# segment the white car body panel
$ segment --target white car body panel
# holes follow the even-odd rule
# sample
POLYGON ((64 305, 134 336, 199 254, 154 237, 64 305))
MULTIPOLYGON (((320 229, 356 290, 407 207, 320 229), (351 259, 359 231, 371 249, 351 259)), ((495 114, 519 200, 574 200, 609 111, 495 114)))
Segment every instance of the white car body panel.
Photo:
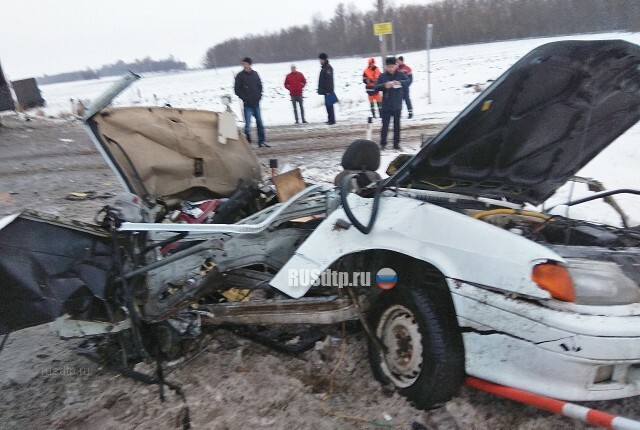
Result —
POLYGON ((458 318, 458 322, 463 331, 465 350, 466 372, 471 375, 498 383, 566 400, 602 400, 640 395, 640 304, 627 305, 630 316, 587 315, 556 310, 528 301, 513 298, 460 282, 448 280, 458 318), (595 383, 596 373, 600 366, 613 366, 611 379, 595 383))
MULTIPOLYGON (((339 258, 350 253, 373 249, 391 250, 428 262, 437 268, 446 277, 452 296, 465 347, 466 373, 498 383, 566 400, 602 400, 640 395, 640 303, 621 306, 582 306, 558 301, 552 308, 543 304, 548 301, 555 302, 550 295, 532 282, 531 271, 534 265, 547 260, 566 262, 552 250, 516 234, 451 210, 410 198, 382 196, 378 216, 372 232, 366 236, 353 227, 346 229, 334 227, 338 219, 348 219, 340 207, 319 225, 272 280, 271 285, 293 297, 302 297, 316 279, 308 278, 308 284, 289 285, 289 270, 310 269, 319 274, 339 258), (612 378, 596 383, 596 375, 600 366, 612 366, 612 378)), ((357 219, 365 225, 371 214, 372 200, 349 195, 349 204, 357 219)))
MULTIPOLYGON (((345 212, 340 208, 329 215, 296 251, 293 257, 284 265, 271 282, 272 286, 292 297, 299 298, 307 292, 316 279, 310 278, 306 284, 290 285, 289 270, 309 269, 319 273, 325 270, 335 261, 345 255, 365 250, 380 249, 395 251, 428 262, 440 270, 446 277, 491 287, 522 295, 539 298, 550 298, 549 293, 536 285, 531 279, 531 271, 534 265, 549 260, 564 262, 563 258, 551 250, 522 237, 462 214, 428 203, 405 197, 382 196, 375 226, 369 235, 363 234, 354 227, 348 229, 334 228, 338 219, 347 219, 345 212)), ((372 209, 372 199, 365 199, 351 193, 348 198, 351 209, 361 223, 367 223, 372 209)))

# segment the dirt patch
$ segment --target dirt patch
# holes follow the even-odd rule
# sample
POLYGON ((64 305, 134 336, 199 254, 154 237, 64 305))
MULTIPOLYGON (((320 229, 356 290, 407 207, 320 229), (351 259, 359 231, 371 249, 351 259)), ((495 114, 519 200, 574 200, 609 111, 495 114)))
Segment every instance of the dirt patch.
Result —
MULTIPOLYGON (((212 330, 206 349, 193 359, 168 370, 167 380, 180 385, 186 394, 193 428, 214 429, 263 428, 282 429, 369 429, 378 428, 411 429, 534 429, 543 428, 566 429, 586 428, 581 423, 463 387, 461 394, 437 411, 425 412, 414 409, 398 394, 386 391, 373 379, 366 356, 366 342, 362 333, 349 333, 344 340, 338 327, 326 339, 299 356, 284 355, 224 330, 212 330)), ((0 428, 115 429, 153 429, 180 428, 185 411, 183 401, 173 392, 167 389, 165 403, 160 402, 157 388, 121 377, 76 354, 74 350, 80 341, 61 341, 45 325, 12 333, 0 357, 0 428)), ((4 127, 0 128, 0 214, 8 214, 29 208, 89 221, 109 199, 98 197, 121 192, 118 181, 96 150, 79 122, 35 119, 28 122, 11 116, 3 118, 4 127), (88 193, 88 198, 68 199, 70 193, 88 193)), ((365 135, 365 124, 340 124, 336 126, 312 125, 267 128, 267 139, 272 148, 256 150, 266 172, 269 158, 277 158, 280 164, 303 165, 306 176, 328 178, 340 171, 339 161, 343 151, 350 142, 365 135)), ((441 126, 407 122, 403 129, 403 147, 416 151, 423 135, 433 135, 441 126)), ((640 420, 640 398, 594 403, 587 405, 640 420)), ((152 366, 142 365, 139 369, 151 373, 152 366)))

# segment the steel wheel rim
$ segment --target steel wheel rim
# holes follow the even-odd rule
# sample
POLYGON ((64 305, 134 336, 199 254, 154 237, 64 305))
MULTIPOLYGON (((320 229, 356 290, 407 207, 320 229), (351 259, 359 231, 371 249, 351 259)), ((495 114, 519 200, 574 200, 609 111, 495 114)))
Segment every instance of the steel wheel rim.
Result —
POLYGON ((404 388, 410 386, 416 381, 420 374, 423 364, 423 353, 422 338, 417 321, 413 312, 402 305, 393 305, 384 311, 377 326, 376 335, 387 349, 387 352, 380 351, 381 361, 381 368, 384 373, 397 387, 404 388))

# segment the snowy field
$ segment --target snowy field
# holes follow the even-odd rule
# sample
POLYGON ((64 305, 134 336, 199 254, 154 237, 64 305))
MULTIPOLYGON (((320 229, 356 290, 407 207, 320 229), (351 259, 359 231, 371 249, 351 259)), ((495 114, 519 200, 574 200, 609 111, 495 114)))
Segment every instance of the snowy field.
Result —
MULTIPOLYGON (((414 83, 410 86, 416 121, 432 123, 447 123, 479 94, 465 85, 484 84, 496 78, 530 50, 545 43, 561 40, 623 39, 640 45, 640 33, 604 33, 573 36, 529 39, 435 49, 431 51, 431 105, 428 101, 427 51, 401 53, 414 73, 414 83)), ((115 105, 162 105, 168 103, 175 107, 215 110, 224 110, 220 97, 227 94, 233 95, 233 74, 242 70, 240 65, 235 67, 146 76, 115 100, 115 105)), ((640 126, 636 125, 584 168, 578 175, 600 179, 608 189, 621 188, 640 188, 640 177, 635 170, 640 163, 640 149, 635 145, 640 136, 640 126)), ((337 121, 344 123, 362 124, 370 112, 361 78, 368 59, 364 57, 329 59, 334 69, 336 94, 340 100, 336 111, 337 121)), ((262 77, 264 92, 261 107, 265 126, 292 124, 293 118, 288 92, 283 88, 284 77, 289 71, 290 63, 266 64, 257 63, 252 66, 262 77)), ((44 85, 40 87, 47 103, 46 114, 54 116, 71 110, 70 99, 91 100, 111 85, 117 78, 112 77, 99 80, 44 85)), ((294 62, 308 80, 304 101, 307 120, 311 123, 323 123, 326 119, 323 98, 315 93, 320 65, 317 59, 294 62)), ((619 218, 609 206, 596 202, 582 205, 571 209, 570 215, 618 224, 619 218)), ((574 187, 564 186, 548 203, 555 204, 591 194, 584 185, 578 184, 574 187)), ((617 198, 637 225, 640 220, 640 196, 623 195, 617 198)), ((240 119, 240 103, 234 95, 232 107, 240 119)), ((388 163, 393 157, 385 156, 382 161, 388 163)), ((252 53, 238 53, 238 60, 245 55, 252 53)))

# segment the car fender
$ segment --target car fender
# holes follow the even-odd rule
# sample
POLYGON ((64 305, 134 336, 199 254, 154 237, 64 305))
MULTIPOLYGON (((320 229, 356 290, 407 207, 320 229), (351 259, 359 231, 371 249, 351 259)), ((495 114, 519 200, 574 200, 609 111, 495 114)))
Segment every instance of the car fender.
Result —
MULTIPOLYGON (((369 235, 365 235, 352 226, 345 229, 337 224, 338 219, 348 220, 342 207, 331 213, 301 245, 271 281, 272 286, 294 298, 302 297, 315 282, 319 274, 342 256, 371 249, 381 249, 398 252, 430 263, 443 273, 446 277, 522 295, 540 298, 550 298, 549 293, 536 285, 531 279, 531 269, 537 264, 548 260, 564 262, 563 258, 551 250, 514 233, 502 229, 460 213, 429 203, 405 197, 395 196, 382 196, 375 225, 369 235), (311 276, 297 276, 301 271, 308 271, 311 276)), ((367 224, 372 211, 373 200, 350 194, 347 199, 351 210, 361 223, 367 224)), ((402 273, 398 273, 398 278, 402 279, 402 273)))

